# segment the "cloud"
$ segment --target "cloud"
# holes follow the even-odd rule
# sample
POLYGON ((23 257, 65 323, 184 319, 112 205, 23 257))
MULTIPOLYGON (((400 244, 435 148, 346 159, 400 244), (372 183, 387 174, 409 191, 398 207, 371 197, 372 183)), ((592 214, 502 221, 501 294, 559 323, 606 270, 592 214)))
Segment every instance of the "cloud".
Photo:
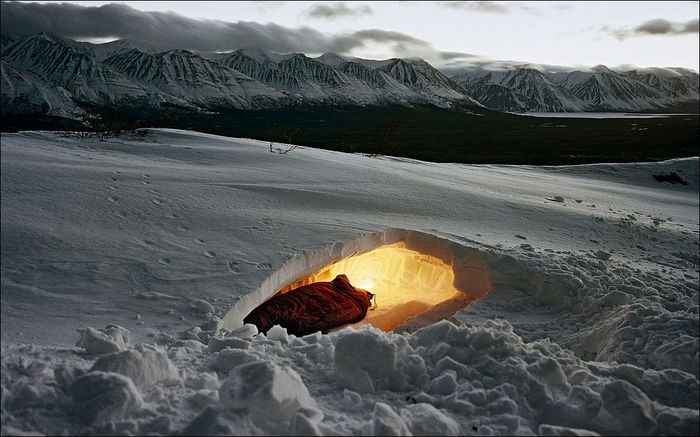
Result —
POLYGON ((686 22, 673 22, 663 19, 657 18, 645 22, 633 28, 611 28, 605 25, 602 29, 606 32, 611 34, 621 40, 631 37, 645 36, 676 35, 690 34, 699 32, 698 18, 693 19, 686 22))
POLYGON ((466 10, 480 12, 504 14, 508 14, 510 11, 509 7, 500 2, 488 1, 443 1, 439 3, 443 6, 458 10, 466 10))
POLYGON ((81 6, 64 3, 53 3, 45 4, 12 2, 3 4, 0 24, 4 33, 19 35, 35 34, 44 31, 75 39, 88 40, 111 38, 126 38, 162 50, 180 48, 203 51, 228 51, 246 47, 253 47, 268 51, 283 53, 298 52, 313 54, 332 52, 347 55, 360 55, 381 48, 381 52, 391 57, 421 57, 432 63, 440 64, 452 60, 474 58, 471 54, 439 51, 428 42, 400 32, 377 29, 368 29, 336 34, 323 33, 309 27, 290 28, 271 23, 265 24, 239 21, 234 23, 215 20, 197 20, 170 12, 147 12, 138 10, 123 4, 110 4, 102 6, 81 6))
POLYGON ((4 33, 19 35, 33 34, 44 31, 71 38, 87 39, 92 38, 129 38, 163 50, 177 48, 208 51, 222 51, 245 47, 256 47, 261 49, 282 52, 300 51, 317 52, 350 49, 344 45, 338 46, 336 38, 308 27, 290 28, 271 23, 263 24, 240 21, 233 23, 214 20, 197 20, 170 12, 144 12, 123 4, 110 4, 102 6, 81 6, 64 3, 39 4, 31 3, 3 2, 0 24, 4 33))
POLYGON ((329 4, 315 4, 308 10, 307 15, 312 18, 333 20, 337 18, 367 15, 372 14, 372 10, 370 6, 366 5, 363 5, 355 7, 349 7, 343 2, 337 2, 329 4))

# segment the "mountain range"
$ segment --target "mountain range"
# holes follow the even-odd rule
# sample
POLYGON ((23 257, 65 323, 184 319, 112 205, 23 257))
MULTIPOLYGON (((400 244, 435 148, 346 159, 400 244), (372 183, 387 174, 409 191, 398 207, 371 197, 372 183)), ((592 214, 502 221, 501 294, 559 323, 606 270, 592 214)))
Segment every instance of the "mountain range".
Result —
POLYGON ((198 53, 186 50, 159 51, 127 39, 101 44, 78 42, 49 33, 20 37, 1 35, 0 40, 0 100, 3 114, 43 114, 72 117, 79 105, 111 103, 150 106, 170 105, 200 111, 217 110, 221 108, 254 110, 282 107, 286 105, 404 105, 429 104, 445 108, 458 104, 513 112, 612 111, 637 111, 672 107, 680 103, 698 100, 698 73, 684 69, 648 69, 617 72, 600 65, 592 70, 548 73, 524 64, 501 71, 462 71, 449 77, 422 59, 414 58, 375 60, 347 57, 329 53, 313 58, 300 53, 280 54, 249 48, 223 53, 198 53))

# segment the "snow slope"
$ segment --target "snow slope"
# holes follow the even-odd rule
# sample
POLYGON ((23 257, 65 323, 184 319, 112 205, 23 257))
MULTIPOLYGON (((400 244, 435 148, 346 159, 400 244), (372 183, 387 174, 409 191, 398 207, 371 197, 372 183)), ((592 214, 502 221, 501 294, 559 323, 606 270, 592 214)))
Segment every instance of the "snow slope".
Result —
POLYGON ((2 434, 30 431, 46 433, 169 433, 426 434, 570 434, 574 432, 678 434, 694 433, 698 423, 698 158, 656 163, 544 167, 438 164, 391 157, 368 157, 301 147, 285 155, 269 153, 268 143, 173 130, 152 130, 145 140, 126 137, 103 142, 62 137, 44 131, 1 135, 2 434), (279 268, 307 253, 390 228, 414 230, 433 235, 474 255, 485 267, 494 290, 448 320, 419 329, 386 334, 369 327, 295 339, 277 328, 265 339, 244 327, 234 332, 220 331, 224 315, 279 268), (689 185, 657 183, 652 174, 677 172, 689 185))

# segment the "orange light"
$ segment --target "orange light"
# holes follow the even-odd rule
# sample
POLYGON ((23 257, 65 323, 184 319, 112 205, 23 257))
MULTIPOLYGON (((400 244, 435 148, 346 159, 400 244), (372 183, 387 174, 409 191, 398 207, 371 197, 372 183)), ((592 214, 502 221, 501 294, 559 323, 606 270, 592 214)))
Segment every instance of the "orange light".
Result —
POLYGON ((389 331, 401 325, 407 318, 421 313, 443 302, 463 295, 453 285, 455 276, 452 267, 435 257, 407 249, 404 243, 399 243, 383 246, 368 252, 348 257, 328 266, 305 278, 295 282, 280 291, 284 292, 312 282, 330 281, 339 274, 346 274, 353 285, 375 294, 377 307, 367 313, 366 319, 353 326, 369 323, 382 330, 389 331))

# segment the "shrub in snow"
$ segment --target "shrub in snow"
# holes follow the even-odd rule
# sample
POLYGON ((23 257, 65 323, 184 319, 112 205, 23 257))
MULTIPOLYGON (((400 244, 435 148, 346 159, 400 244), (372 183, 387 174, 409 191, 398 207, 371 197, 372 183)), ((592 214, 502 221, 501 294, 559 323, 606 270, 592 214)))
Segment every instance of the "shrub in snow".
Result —
POLYGON ((288 422, 301 408, 311 412, 318 418, 322 417, 301 378, 294 370, 268 362, 257 361, 238 366, 231 371, 228 378, 224 381, 219 390, 220 399, 222 404, 229 409, 248 409, 251 417, 256 423, 261 424, 272 422, 288 422))
POLYGON ((92 367, 91 371, 95 371, 114 372, 129 377, 140 388, 144 389, 159 381, 179 379, 178 371, 173 365, 165 352, 157 347, 149 345, 139 344, 132 349, 103 356, 98 359, 92 367))
POLYGON ((71 386, 69 391, 75 402, 75 416, 79 421, 89 424, 115 421, 125 417, 131 410, 142 407, 142 399, 140 394, 130 378, 114 373, 95 371, 86 374, 76 380, 71 386))
POLYGON ((128 344, 130 332, 126 329, 117 325, 107 325, 105 328, 97 330, 90 327, 77 329, 81 337, 75 346, 83 348, 89 354, 98 355, 121 351, 128 344))

